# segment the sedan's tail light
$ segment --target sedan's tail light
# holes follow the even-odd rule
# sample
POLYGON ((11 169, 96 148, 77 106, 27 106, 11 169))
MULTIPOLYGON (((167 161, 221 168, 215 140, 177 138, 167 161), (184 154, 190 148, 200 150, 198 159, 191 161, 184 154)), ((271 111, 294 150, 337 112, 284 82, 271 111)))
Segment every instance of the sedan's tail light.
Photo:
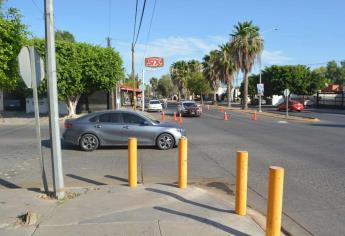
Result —
POLYGON ((72 124, 70 123, 65 123, 64 125, 64 129, 65 128, 67 129, 72 128, 72 124))

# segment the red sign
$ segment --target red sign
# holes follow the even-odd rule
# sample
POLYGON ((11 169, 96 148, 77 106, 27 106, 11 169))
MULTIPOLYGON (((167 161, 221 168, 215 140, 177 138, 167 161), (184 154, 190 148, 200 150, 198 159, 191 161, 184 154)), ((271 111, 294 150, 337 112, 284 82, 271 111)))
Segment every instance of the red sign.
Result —
POLYGON ((148 67, 164 67, 164 59, 160 57, 148 57, 150 58, 145 58, 145 66, 148 67))

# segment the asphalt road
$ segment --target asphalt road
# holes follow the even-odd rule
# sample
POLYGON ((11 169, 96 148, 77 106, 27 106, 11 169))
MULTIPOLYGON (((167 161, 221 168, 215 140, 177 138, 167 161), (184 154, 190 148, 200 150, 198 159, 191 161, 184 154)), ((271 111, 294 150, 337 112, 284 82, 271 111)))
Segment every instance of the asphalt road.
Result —
MULTIPOLYGON (((186 129, 189 143, 189 183, 202 184, 221 189, 229 193, 234 190, 235 160, 237 150, 247 150, 249 154, 249 205, 262 212, 266 213, 267 181, 269 165, 277 165, 285 168, 284 204, 283 226, 295 235, 345 235, 345 160, 344 156, 345 124, 345 115, 339 114, 335 115, 322 113, 323 117, 319 123, 296 123, 283 121, 258 115, 258 121, 252 121, 249 115, 241 113, 230 113, 230 121, 223 121, 221 113, 214 110, 205 112, 201 118, 183 118, 183 125, 186 129)), ((27 125, 0 126, 0 188, 36 188, 41 186, 38 155, 36 153, 33 121, 31 120, 27 125)), ((82 152, 68 145, 63 145, 63 163, 66 187, 111 184, 125 184, 127 179, 127 148, 102 148, 93 152, 82 152)), ((141 166, 138 180, 147 183, 159 182, 170 183, 177 181, 177 149, 162 151, 150 148, 139 148, 139 155, 141 166)), ((43 144, 43 152, 49 181, 51 179, 50 160, 47 122, 42 122, 43 144)), ((168 119, 172 119, 171 110, 168 119)))

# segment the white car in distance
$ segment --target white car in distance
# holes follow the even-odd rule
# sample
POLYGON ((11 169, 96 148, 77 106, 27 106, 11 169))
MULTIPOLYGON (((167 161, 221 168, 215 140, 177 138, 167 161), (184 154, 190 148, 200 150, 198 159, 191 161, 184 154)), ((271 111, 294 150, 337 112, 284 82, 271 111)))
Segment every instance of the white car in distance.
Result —
POLYGON ((148 104, 148 108, 147 111, 159 111, 161 112, 163 108, 162 109, 162 105, 159 100, 150 100, 148 104))

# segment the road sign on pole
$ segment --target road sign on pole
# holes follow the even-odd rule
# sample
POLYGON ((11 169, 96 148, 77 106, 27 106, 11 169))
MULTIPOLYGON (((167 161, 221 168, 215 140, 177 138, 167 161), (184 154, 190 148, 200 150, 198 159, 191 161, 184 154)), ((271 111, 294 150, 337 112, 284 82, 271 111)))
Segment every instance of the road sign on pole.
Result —
POLYGON ((35 82, 36 87, 39 87, 40 83, 43 79, 45 74, 44 73, 44 64, 42 59, 37 51, 34 47, 30 46, 31 47, 24 46, 20 51, 19 56, 18 54, 19 67, 19 71, 22 78, 24 82, 28 88, 33 88, 35 82), (33 71, 34 69, 34 73, 32 73, 33 71))
POLYGON ((259 96, 263 96, 264 94, 264 84, 260 83, 258 84, 257 85, 257 95, 259 96))
POLYGON ((41 174, 45 193, 49 192, 47 181, 43 156, 41 144, 41 138, 40 125, 39 114, 38 99, 37 88, 44 76, 44 68, 43 61, 40 57, 38 53, 34 48, 35 47, 29 46, 31 47, 23 47, 18 55, 19 67, 20 74, 28 88, 33 88, 34 107, 36 127, 36 139, 38 151, 40 158, 41 174))

